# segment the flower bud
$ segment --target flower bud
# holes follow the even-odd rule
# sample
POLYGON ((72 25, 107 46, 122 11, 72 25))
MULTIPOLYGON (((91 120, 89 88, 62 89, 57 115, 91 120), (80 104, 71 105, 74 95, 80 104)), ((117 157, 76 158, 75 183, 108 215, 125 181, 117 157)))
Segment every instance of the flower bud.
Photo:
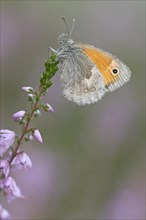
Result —
POLYGON ((31 87, 22 87, 22 90, 27 92, 28 93, 34 92, 34 89, 31 87))
POLYGON ((21 121, 24 116, 26 112, 24 110, 20 110, 22 111, 19 111, 13 114, 13 117, 14 121, 18 122, 21 121))
POLYGON ((31 101, 35 101, 36 96, 34 94, 30 93, 28 95, 28 100, 31 101))
POLYGON ((41 116, 41 113, 39 109, 37 109, 34 113, 35 118, 36 117, 41 116))
POLYGON ((53 113, 54 111, 53 107, 51 106, 47 103, 48 104, 44 105, 44 110, 49 112, 53 113))
POLYGON ((33 141, 34 140, 34 136, 30 134, 28 138, 28 140, 33 141))
POLYGON ((33 135, 36 140, 40 143, 44 142, 43 141, 40 133, 38 129, 35 129, 33 135))
POLYGON ((9 147, 11 147, 12 143, 13 144, 15 140, 15 132, 11 131, 12 130, 3 129, 1 130, 0 131, 0 156, 2 157, 5 152, 6 152, 9 147))

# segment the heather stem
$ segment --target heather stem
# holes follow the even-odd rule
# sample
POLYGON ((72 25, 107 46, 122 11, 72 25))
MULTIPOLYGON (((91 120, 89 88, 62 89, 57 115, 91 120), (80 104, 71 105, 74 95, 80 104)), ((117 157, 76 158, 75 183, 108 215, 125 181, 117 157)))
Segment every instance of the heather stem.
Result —
POLYGON ((33 108, 32 106, 32 110, 27 120, 27 121, 26 125, 25 125, 21 135, 19 139, 18 138, 16 146, 13 152, 10 160, 10 165, 13 159, 17 154, 17 152, 21 143, 22 143, 24 137, 27 131, 32 118, 36 109, 37 109, 39 101, 40 101, 41 97, 41 95, 45 92, 45 88, 44 90, 43 85, 40 89, 40 93, 38 94, 38 98, 36 102, 35 101, 33 108))

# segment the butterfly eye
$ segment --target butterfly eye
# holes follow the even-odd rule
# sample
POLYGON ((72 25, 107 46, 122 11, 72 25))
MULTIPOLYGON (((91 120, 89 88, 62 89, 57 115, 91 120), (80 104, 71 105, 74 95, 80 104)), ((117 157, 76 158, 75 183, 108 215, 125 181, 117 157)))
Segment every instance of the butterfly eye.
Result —
POLYGON ((115 68, 111 70, 111 71, 113 75, 117 75, 119 73, 119 69, 115 68))

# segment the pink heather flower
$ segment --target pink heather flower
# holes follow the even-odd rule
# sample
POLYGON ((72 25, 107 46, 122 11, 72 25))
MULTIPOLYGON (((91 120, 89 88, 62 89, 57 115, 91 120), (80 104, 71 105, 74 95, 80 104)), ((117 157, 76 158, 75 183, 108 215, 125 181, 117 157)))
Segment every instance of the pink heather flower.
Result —
POLYGON ((16 184, 13 178, 12 177, 8 177, 4 179, 1 181, 0 189, 1 188, 4 192, 4 193, 6 196, 8 200, 8 202, 10 202, 16 198, 24 198, 24 196, 22 195, 20 190, 16 184))
POLYGON ((13 114, 13 117, 14 121, 18 122, 21 121, 24 116, 26 112, 24 110, 20 110, 22 111, 19 111, 13 114))
POLYGON ((8 211, 1 206, 3 205, 0 205, 0 219, 3 220, 9 220, 10 219, 10 215, 8 211))
POLYGON ((7 153, 6 158, 5 159, 9 162, 11 159, 13 152, 12 154, 12 150, 9 150, 7 153))
POLYGON ((22 87, 22 90, 28 92, 26 93, 32 92, 35 90, 31 87, 22 87))
POLYGON ((12 130, 3 129, 1 130, 0 131, 0 156, 2 157, 5 152, 6 152, 9 147, 11 147, 12 143, 13 144, 15 140, 15 132, 11 131, 12 130))
POLYGON ((53 113, 54 111, 53 107, 51 106, 47 103, 45 107, 47 108, 45 108, 46 110, 47 111, 53 113))
POLYGON ((25 169, 30 168, 32 167, 32 163, 28 155, 23 152, 21 152, 17 154, 12 161, 11 164, 13 167, 18 169, 25 168, 25 169))
POLYGON ((38 129, 35 129, 33 135, 36 140, 40 143, 44 142, 43 141, 40 133, 38 129))
POLYGON ((8 177, 9 171, 10 170, 8 161, 6 160, 1 160, 0 163, 0 177, 8 177))
POLYGON ((0 180, 0 192, 4 187, 4 181, 5 179, 4 178, 0 180))

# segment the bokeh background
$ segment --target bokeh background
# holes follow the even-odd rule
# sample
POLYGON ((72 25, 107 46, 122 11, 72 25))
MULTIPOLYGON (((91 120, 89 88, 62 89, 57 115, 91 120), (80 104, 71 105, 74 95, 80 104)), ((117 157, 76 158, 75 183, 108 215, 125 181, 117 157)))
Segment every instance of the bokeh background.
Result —
POLYGON ((80 107, 65 100, 62 94, 58 72, 53 79, 53 84, 44 100, 54 107, 55 113, 51 114, 45 113, 33 122, 33 126, 39 128, 44 140, 42 146, 36 142, 25 143, 22 148, 31 158, 33 165, 32 169, 26 171, 19 171, 15 173, 16 181, 22 192, 28 198, 24 200, 18 199, 9 204, 2 200, 4 205, 9 211, 14 219, 68 219, 125 220, 145 220, 145 153, 144 149, 145 143, 145 48, 145 1, 44 1, 6 0, 1 2, 1 127, 14 130, 20 135, 20 128, 12 121, 12 114, 20 109, 29 110, 26 96, 20 87, 27 86, 38 87, 40 74, 44 69, 44 62, 48 55, 48 47, 58 48, 57 38, 60 33, 66 31, 61 17, 65 17, 70 29, 72 25, 72 18, 77 19, 72 38, 76 41, 87 43, 108 51, 115 55, 128 65, 132 73, 132 78, 125 86, 112 93, 106 94, 104 98, 96 104, 80 107))

